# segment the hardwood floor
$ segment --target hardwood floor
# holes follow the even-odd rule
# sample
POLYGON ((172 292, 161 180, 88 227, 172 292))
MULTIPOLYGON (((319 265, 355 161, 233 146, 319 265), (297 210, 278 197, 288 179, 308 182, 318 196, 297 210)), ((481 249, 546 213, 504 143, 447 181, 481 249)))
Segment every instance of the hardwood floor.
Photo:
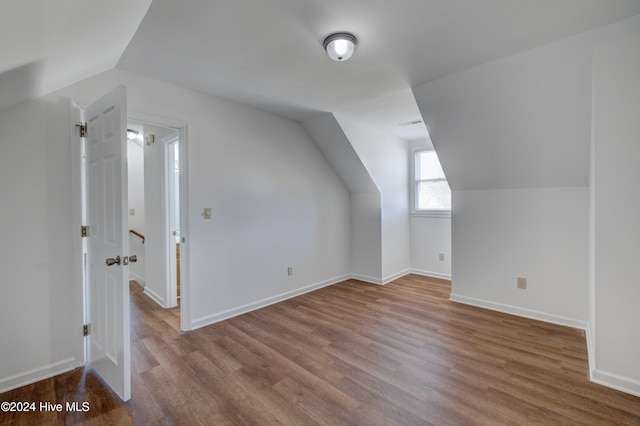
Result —
POLYGON ((178 310, 163 310, 146 297, 135 283, 132 287, 132 400, 124 405, 101 384, 92 372, 80 370, 0 395, 0 401, 89 401, 91 409, 88 413, 32 413, 15 416, 0 412, 0 424, 9 424, 184 424, 218 424, 445 425, 451 424, 640 425, 640 398, 588 382, 585 340, 581 331, 449 302, 449 282, 409 275, 383 287, 348 281, 204 328, 180 334, 178 310))

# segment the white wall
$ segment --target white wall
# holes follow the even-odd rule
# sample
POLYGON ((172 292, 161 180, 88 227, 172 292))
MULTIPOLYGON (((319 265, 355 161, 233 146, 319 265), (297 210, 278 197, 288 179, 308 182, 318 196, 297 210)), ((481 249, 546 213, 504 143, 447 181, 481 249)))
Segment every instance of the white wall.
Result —
POLYGON ((640 100, 640 34, 635 37, 597 47, 594 54, 593 150, 592 203, 594 215, 592 219, 592 293, 591 313, 595 352, 592 375, 593 379, 602 383, 640 396, 640 328, 640 226, 638 211, 640 211, 640 100))
POLYGON ((592 71, 592 53, 595 45, 637 32, 640 27, 640 15, 633 18, 462 71, 414 88, 414 96, 427 126, 452 190, 558 187, 588 186, 591 121, 592 71))
POLYGON ((361 280, 377 283, 381 282, 382 272, 382 240, 381 211, 382 207, 380 191, 357 153, 333 114, 326 114, 303 121, 303 126, 340 177, 350 193, 351 217, 351 233, 350 270, 352 275, 361 280))
POLYGON ((381 193, 352 193, 351 198, 351 272, 354 277, 367 282, 376 283, 382 283, 382 210, 381 193))
POLYGON ((381 273, 380 282, 385 283, 405 274, 409 271, 409 218, 408 185, 408 146, 406 141, 395 139, 375 129, 366 126, 342 115, 335 115, 338 122, 381 193, 381 236, 382 240, 381 273))
POLYGON ((452 300, 458 301, 585 329, 587 320, 588 268, 588 188, 550 188, 507 190, 483 190, 453 191, 452 234, 453 254, 452 300), (521 290, 516 287, 517 276, 527 278, 527 290, 521 290))
POLYGON ((70 127, 70 105, 68 101, 51 98, 42 98, 0 112, 0 234, 3 242, 0 246, 0 270, 2 274, 0 289, 0 392, 76 367, 84 362, 82 345, 78 345, 82 322, 81 299, 82 293, 73 288, 74 279, 73 263, 79 264, 81 258, 74 258, 74 239, 80 240, 80 230, 72 227, 72 190, 70 127))
POLYGON ((129 110, 187 122, 189 127, 188 144, 189 213, 190 229, 186 237, 190 260, 186 266, 190 274, 190 321, 186 328, 197 327, 321 286, 340 281, 350 273, 350 200, 348 191, 299 123, 267 113, 123 71, 113 70, 78 83, 60 92, 86 104, 119 83, 127 86, 129 110), (205 206, 213 209, 213 219, 205 220, 201 214, 205 206), (287 266, 295 268, 293 276, 287 276, 287 266))
POLYGON ((328 113, 303 121, 303 126, 320 149, 329 162, 341 178, 345 185, 352 194, 373 193, 379 193, 380 192, 373 179, 333 114, 328 113))
POLYGON ((423 275, 451 280, 452 249, 451 251, 451 217, 410 216, 410 263, 412 272, 423 275), (440 253, 444 254, 444 261, 439 259, 440 253))

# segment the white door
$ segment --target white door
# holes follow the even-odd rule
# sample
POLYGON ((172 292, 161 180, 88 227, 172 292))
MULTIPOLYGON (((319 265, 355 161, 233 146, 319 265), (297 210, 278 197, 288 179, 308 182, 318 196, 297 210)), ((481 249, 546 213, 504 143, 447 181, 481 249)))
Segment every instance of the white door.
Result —
POLYGON ((167 202, 170 235, 168 239, 169 241, 169 259, 168 259, 170 275, 169 284, 169 296, 170 306, 177 306, 178 288, 178 279, 177 256, 178 252, 177 248, 180 241, 180 218, 179 189, 179 168, 178 139, 174 139, 166 144, 166 153, 167 163, 165 172, 167 177, 167 193, 168 204, 167 202))
POLYGON ((130 315, 128 278, 129 272, 127 264, 129 248, 127 234, 128 218, 125 211, 128 205, 126 158, 126 90, 121 85, 88 107, 85 112, 87 131, 85 148, 87 220, 89 235, 87 246, 87 311, 90 322, 90 332, 88 345, 89 361, 95 370, 119 396, 124 401, 129 401, 131 394, 130 359, 130 315))

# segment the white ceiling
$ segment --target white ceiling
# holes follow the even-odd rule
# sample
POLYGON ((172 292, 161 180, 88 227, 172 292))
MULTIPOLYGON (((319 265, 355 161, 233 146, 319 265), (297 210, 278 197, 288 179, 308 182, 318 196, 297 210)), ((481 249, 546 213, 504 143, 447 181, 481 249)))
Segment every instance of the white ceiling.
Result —
POLYGON ((94 75, 114 68, 138 27, 152 0, 120 0, 98 1, 74 0, 1 0, 0 5, 0 110, 13 104, 48 93, 94 75))
POLYGON ((337 112, 406 139, 414 139, 426 135, 423 125, 401 127, 397 124, 418 119, 419 115, 410 88, 461 70, 640 13, 640 0, 314 0, 111 0, 107 1, 65 0, 3 0, 0 6, 0 109, 8 103, 49 92, 114 67, 121 68, 264 109, 298 120, 316 116, 320 112, 337 112), (347 30, 359 36, 359 44, 353 59, 343 63, 332 62, 322 51, 322 39, 331 32, 347 30))
POLYGON ((420 118, 410 88, 459 71, 640 13, 640 0, 322 0, 192 0, 186 1, 154 0, 134 37, 118 63, 118 67, 277 113, 298 120, 316 116, 320 112, 338 112, 406 139, 426 136, 424 125, 400 127, 400 123, 420 118), (351 31, 360 39, 357 50, 348 62, 336 63, 327 57, 322 48, 323 38, 334 31, 351 31))

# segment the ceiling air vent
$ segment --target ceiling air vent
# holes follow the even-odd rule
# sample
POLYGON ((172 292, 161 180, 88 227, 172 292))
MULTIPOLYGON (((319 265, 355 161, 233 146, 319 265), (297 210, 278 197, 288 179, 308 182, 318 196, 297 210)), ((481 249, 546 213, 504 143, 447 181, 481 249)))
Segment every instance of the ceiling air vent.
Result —
POLYGON ((398 124, 398 126, 403 127, 407 127, 412 125, 419 124, 423 122, 421 119, 417 119, 419 120, 414 120, 401 123, 398 124))

